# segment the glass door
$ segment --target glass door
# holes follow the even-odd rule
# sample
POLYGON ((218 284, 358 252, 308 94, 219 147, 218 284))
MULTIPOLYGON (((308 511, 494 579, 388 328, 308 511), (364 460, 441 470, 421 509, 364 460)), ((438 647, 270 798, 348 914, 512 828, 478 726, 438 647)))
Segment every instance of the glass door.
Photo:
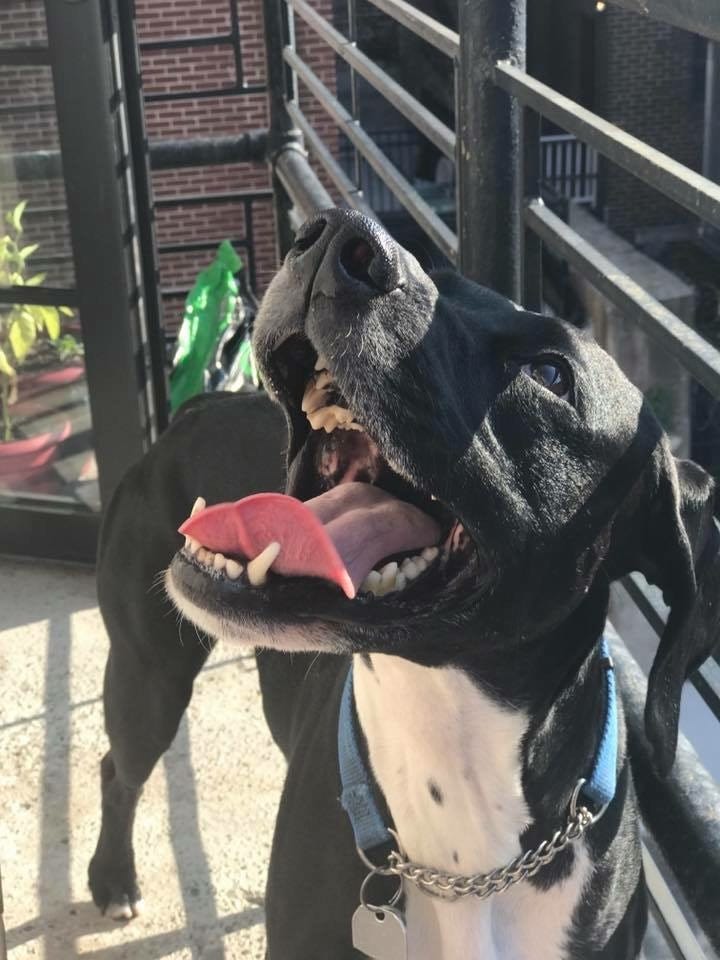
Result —
POLYGON ((156 287, 146 281, 154 250, 142 249, 134 198, 138 151, 131 149, 114 4, 108 0, 77 3, 66 0, 4 0, 0 7, 0 442, 0 552, 88 560, 94 556, 100 512, 126 468, 144 452, 165 417, 163 384, 153 375, 157 362, 151 347, 159 318, 156 287))

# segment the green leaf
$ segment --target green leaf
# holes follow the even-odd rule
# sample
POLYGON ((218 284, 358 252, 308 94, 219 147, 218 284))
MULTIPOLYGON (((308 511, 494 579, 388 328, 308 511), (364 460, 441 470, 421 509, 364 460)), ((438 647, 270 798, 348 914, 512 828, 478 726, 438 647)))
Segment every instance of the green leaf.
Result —
POLYGON ((8 360, 5 351, 0 347, 0 374, 8 378, 14 378, 16 374, 14 369, 8 360))
POLYGON ((41 306, 36 305, 25 309, 35 317, 36 324, 41 331, 43 328, 51 340, 57 340, 60 334, 60 317, 57 309, 53 307, 41 306))
POLYGON ((59 306, 58 308, 60 313, 64 316, 69 317, 74 317, 74 310, 66 306, 59 306))
POLYGON ((37 335, 35 319, 24 310, 15 313, 9 329, 9 340, 16 358, 21 363, 34 343, 37 335))
POLYGON ((13 210, 10 215, 10 223, 18 233, 22 233, 22 217, 27 205, 27 200, 23 200, 13 210))
POLYGON ((29 278, 24 280, 24 285, 29 286, 39 286, 43 283, 46 278, 46 273, 41 273, 29 278))
POLYGON ((31 244, 19 250, 19 256, 24 260, 31 256, 35 252, 39 249, 39 243, 34 243, 36 244, 31 244))

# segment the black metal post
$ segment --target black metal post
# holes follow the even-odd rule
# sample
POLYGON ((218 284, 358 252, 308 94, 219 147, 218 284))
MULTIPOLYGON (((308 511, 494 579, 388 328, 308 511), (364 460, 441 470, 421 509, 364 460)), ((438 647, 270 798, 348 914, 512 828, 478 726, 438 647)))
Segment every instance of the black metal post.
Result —
MULTIPOLYGON (((543 281, 542 264, 542 241, 535 232, 523 226, 523 250, 521 260, 522 284, 522 303, 526 309, 538 312, 542 310, 543 281)), ((539 201, 541 192, 540 147, 541 119, 539 114, 526 107, 523 111, 522 124, 524 179, 524 203, 534 199, 539 201)))
POLYGON ((92 416, 102 502, 107 503, 112 491, 128 467, 143 454, 148 442, 144 394, 139 381, 141 362, 131 324, 132 283, 126 268, 127 251, 124 236, 123 202, 125 186, 116 155, 117 132, 115 110, 119 107, 112 78, 111 34, 104 3, 68 3, 63 0, 46 0, 47 28, 54 84, 61 151, 73 161, 65 164, 64 174, 92 416))
POLYGON ((169 421, 169 405, 166 356, 162 305, 159 290, 159 274, 155 228, 155 217, 142 92, 142 79, 135 21, 135 0, 126 0, 117 4, 120 48, 123 73, 123 84, 128 121, 129 148, 137 210, 137 223, 147 336, 152 382, 150 386, 152 390, 156 432, 163 432, 169 421))
POLYGON ((283 0, 263 0, 266 58, 266 72, 270 117, 270 127, 268 141, 268 158, 273 170, 274 207, 277 237, 278 255, 281 261, 293 243, 294 233, 290 217, 292 202, 276 172, 277 160, 283 152, 301 149, 301 133, 295 126, 286 108, 286 69, 283 59, 286 31, 285 19, 286 11, 283 0))
POLYGON ((516 300, 520 299, 521 224, 520 215, 522 192, 520 106, 494 84, 495 63, 509 59, 521 67, 525 65, 526 0, 459 0, 460 51, 456 87, 457 115, 458 229, 460 245, 460 268, 464 274, 516 300))

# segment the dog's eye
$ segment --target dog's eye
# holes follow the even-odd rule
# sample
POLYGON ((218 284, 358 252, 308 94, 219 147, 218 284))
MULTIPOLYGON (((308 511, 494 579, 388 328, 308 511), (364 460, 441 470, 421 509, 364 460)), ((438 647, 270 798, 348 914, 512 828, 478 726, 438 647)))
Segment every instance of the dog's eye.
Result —
POLYGON ((564 365, 550 359, 543 359, 523 364, 520 371, 527 375, 557 396, 562 399, 569 400, 571 384, 569 375, 564 365))

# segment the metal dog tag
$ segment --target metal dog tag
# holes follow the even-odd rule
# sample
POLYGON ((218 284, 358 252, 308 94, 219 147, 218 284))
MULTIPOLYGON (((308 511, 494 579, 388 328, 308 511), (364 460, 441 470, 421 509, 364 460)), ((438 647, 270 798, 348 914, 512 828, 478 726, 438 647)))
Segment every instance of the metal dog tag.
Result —
POLYGON ((385 906, 380 911, 360 904, 352 917, 352 945, 372 960, 407 960, 407 947, 406 928, 402 915, 392 907, 385 906))

